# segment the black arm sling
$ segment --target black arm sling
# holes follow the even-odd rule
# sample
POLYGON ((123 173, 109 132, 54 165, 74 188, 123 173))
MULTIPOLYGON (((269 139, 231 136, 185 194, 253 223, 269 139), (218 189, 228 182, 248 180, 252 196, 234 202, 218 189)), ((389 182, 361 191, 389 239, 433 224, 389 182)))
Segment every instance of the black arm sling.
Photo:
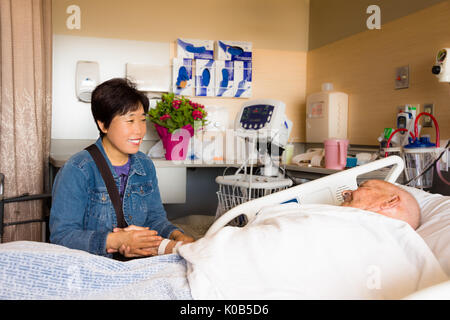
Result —
MULTIPOLYGON (((89 152, 96 164, 101 174, 105 184, 111 200, 115 210, 117 221, 117 226, 120 228, 124 228, 128 226, 125 220, 122 207, 122 201, 121 203, 119 192, 116 185, 112 174, 106 161, 104 157, 96 145, 93 144, 84 149, 89 152)), ((113 258, 117 260, 126 261, 127 259, 119 253, 113 254, 113 258)))

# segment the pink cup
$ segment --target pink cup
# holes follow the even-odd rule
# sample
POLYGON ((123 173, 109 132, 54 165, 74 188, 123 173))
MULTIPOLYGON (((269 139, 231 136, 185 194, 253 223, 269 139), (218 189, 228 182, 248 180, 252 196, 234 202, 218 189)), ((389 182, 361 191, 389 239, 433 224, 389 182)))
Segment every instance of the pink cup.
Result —
POLYGON ((346 164, 347 156, 347 149, 349 144, 349 140, 345 139, 328 139, 324 141, 325 151, 325 167, 329 169, 341 170, 345 168, 346 164))

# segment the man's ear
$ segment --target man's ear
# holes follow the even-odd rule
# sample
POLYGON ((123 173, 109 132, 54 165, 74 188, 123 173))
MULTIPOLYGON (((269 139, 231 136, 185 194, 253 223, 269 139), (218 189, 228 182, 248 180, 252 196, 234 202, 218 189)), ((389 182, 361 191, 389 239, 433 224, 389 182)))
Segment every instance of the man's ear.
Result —
POLYGON ((107 129, 105 128, 104 123, 99 120, 97 120, 97 123, 101 131, 105 134, 107 133, 107 129))
POLYGON ((383 202, 380 207, 382 210, 391 209, 397 207, 400 203, 400 197, 397 195, 391 195, 389 199, 383 202))

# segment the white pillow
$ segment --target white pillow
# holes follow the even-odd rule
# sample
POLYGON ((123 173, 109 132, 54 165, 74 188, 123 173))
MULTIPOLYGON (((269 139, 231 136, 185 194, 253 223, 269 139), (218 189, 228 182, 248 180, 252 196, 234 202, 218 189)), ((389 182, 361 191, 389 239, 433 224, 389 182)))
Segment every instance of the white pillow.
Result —
POLYGON ((450 196, 445 196, 438 194, 432 194, 419 189, 406 186, 400 186, 410 193, 416 198, 421 208, 421 222, 419 228, 415 231, 422 237, 433 252, 444 270, 450 278, 450 196))

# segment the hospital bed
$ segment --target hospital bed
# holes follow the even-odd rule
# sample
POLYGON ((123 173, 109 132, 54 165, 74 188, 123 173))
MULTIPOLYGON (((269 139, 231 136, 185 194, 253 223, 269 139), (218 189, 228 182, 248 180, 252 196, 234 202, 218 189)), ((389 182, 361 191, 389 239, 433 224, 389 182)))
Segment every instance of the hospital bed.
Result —
MULTIPOLYGON (((341 194, 343 190, 357 188, 356 179, 359 175, 386 167, 390 168, 385 180, 394 183, 403 169, 403 163, 400 158, 393 156, 322 178, 261 198, 250 201, 234 208, 222 216, 213 224, 204 237, 195 243, 180 247, 180 254, 167 255, 121 262, 52 244, 22 241, 0 244, 0 299, 188 299, 205 297, 193 292, 197 274, 192 273, 193 265, 189 251, 195 251, 195 244, 206 244, 231 231, 246 228, 230 227, 223 228, 238 215, 245 214, 250 222, 262 216, 261 212, 272 205, 281 203, 290 208, 299 204, 313 206, 318 203, 337 205, 342 201, 341 194)), ((421 190, 403 187, 412 193, 421 207, 421 224, 417 232, 429 248, 446 274, 444 278, 440 275, 439 292, 448 292, 448 281, 450 274, 450 197, 429 194, 421 190)), ((206 288, 206 298, 216 298, 214 290, 206 288)), ((274 299, 290 297, 290 292, 286 292, 286 296, 275 296, 274 299)), ((337 255, 331 252, 323 252, 324 257, 337 255)), ((405 228, 403 222, 399 222, 394 228, 405 228)), ((433 296, 433 291, 429 288, 425 297, 433 296)))

